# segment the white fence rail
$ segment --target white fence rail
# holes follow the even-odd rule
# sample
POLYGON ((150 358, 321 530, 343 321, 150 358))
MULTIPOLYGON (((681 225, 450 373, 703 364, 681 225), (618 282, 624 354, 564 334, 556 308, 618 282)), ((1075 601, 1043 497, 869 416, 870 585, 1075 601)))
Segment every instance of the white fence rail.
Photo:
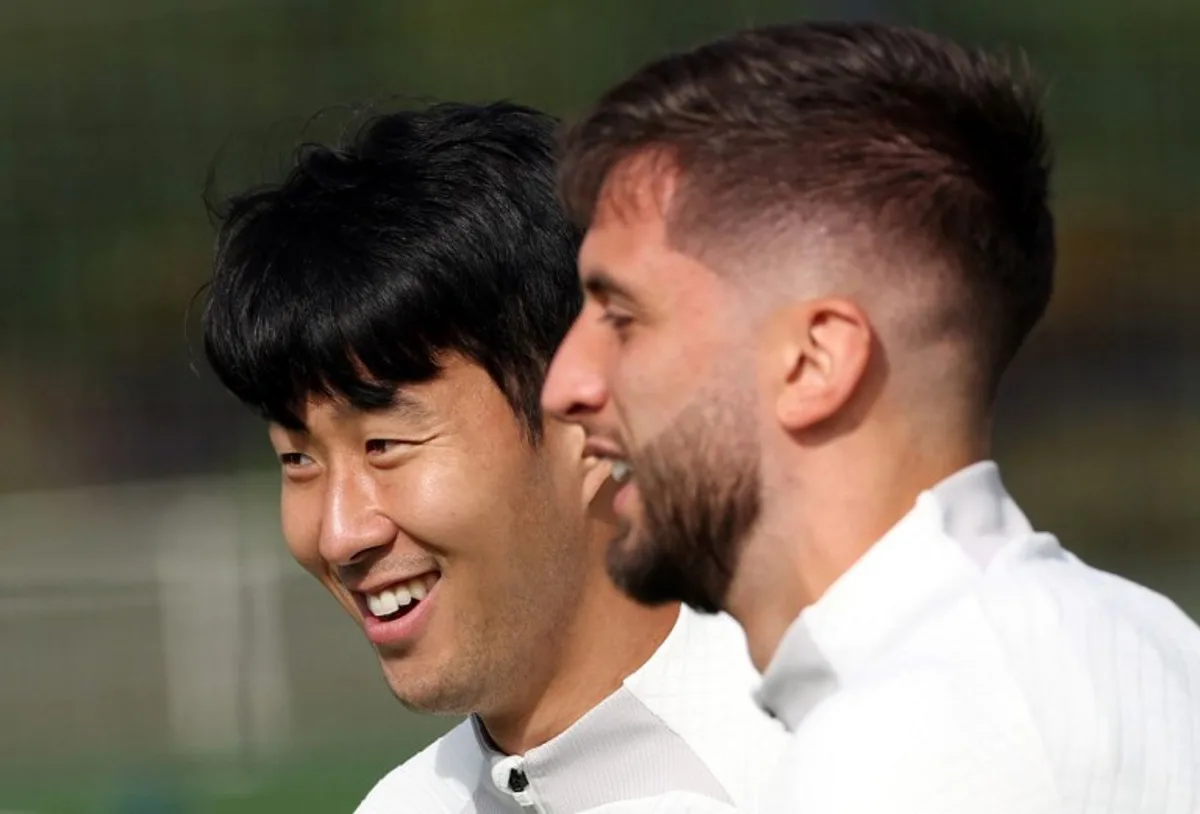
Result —
POLYGON ((299 707, 314 739, 324 737, 332 720, 352 727, 357 709, 363 721, 390 704, 368 651, 334 606, 288 557, 278 533, 276 484, 270 476, 192 479, 0 496, 0 757, 35 752, 115 750, 193 757, 272 754, 294 741, 299 707))

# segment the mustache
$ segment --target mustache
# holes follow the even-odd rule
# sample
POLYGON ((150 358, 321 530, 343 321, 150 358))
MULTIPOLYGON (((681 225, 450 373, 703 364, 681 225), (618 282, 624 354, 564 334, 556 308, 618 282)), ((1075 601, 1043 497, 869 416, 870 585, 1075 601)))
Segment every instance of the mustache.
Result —
POLYGON ((345 584, 355 584, 362 581, 368 574, 374 578, 386 580, 429 571, 441 571, 441 566, 431 555, 412 552, 402 554, 384 555, 377 559, 366 559, 362 562, 337 566, 337 577, 345 584))

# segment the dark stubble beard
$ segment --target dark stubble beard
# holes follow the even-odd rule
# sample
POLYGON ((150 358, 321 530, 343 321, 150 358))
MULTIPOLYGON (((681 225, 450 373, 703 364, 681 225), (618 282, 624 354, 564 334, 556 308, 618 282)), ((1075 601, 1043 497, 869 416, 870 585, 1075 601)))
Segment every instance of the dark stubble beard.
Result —
POLYGON ((722 611, 745 539, 760 515, 759 448, 752 409, 734 393, 721 398, 701 397, 692 402, 665 431, 639 450, 629 452, 642 507, 643 521, 624 528, 608 549, 607 564, 610 576, 623 591, 636 600, 649 606, 678 600, 703 613, 722 611))

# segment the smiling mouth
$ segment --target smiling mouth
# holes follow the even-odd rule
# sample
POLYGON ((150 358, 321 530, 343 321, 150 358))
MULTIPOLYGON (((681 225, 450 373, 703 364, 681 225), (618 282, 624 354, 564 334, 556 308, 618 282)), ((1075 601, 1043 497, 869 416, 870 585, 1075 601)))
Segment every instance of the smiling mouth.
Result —
POLYGON ((403 617, 417 608, 426 597, 440 578, 440 574, 431 572, 389 586, 376 592, 361 592, 357 594, 365 605, 364 610, 371 616, 380 621, 389 621, 403 617))
POLYGON ((619 484, 623 484, 627 482, 632 478, 634 470, 632 466, 627 460, 612 458, 612 477, 613 481, 619 484))
POLYGON ((585 454, 596 460, 608 461, 612 467, 610 476, 613 482, 619 485, 625 485, 635 478, 635 470, 629 459, 624 453, 624 449, 612 440, 596 437, 598 438, 590 438, 585 446, 585 454))

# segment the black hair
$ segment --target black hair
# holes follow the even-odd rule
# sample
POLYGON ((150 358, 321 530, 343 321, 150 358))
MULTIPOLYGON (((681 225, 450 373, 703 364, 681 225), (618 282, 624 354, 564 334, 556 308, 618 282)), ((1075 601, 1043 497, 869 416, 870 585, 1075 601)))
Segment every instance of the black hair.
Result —
POLYGON ((362 410, 386 407, 402 385, 435 379, 446 353, 459 353, 488 371, 535 442, 541 437, 540 389, 551 358, 582 303, 575 263, 582 232, 567 220, 555 196, 555 118, 510 102, 481 105, 449 103, 375 116, 337 145, 304 144, 283 181, 232 197, 221 216, 214 270, 203 313, 204 352, 223 385, 267 419, 296 430, 302 427, 299 408, 309 396, 337 397, 362 410))

